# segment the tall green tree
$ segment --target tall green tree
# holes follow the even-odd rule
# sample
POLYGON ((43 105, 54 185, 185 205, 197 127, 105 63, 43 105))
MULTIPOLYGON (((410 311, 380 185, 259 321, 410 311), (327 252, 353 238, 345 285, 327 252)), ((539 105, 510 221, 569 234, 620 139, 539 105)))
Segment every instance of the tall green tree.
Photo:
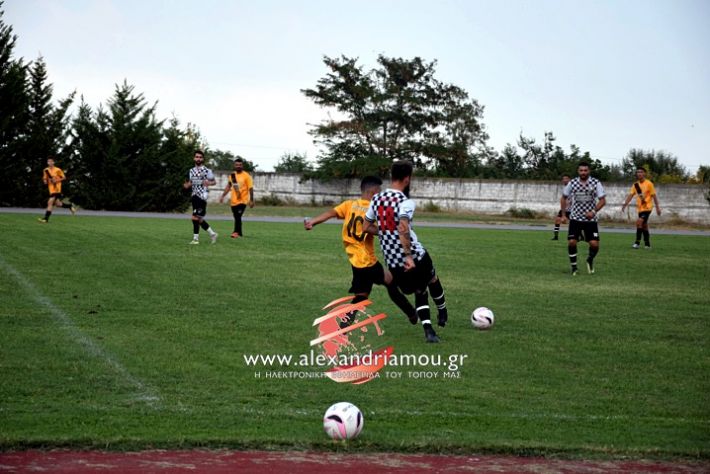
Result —
MULTIPOLYGON (((155 118, 156 104, 148 106, 143 95, 134 93, 134 87, 125 83, 117 85, 113 96, 108 102, 107 111, 100 106, 95 113, 82 101, 75 119, 72 146, 74 150, 77 185, 74 196, 75 201, 85 207, 93 209, 146 211, 173 209, 172 203, 164 201, 159 195, 157 186, 171 174, 167 171, 169 167, 183 167, 183 177, 190 163, 191 154, 178 158, 176 163, 168 160, 171 150, 166 150, 163 141, 163 123, 155 118)), ((179 187, 182 181, 169 184, 179 187)))
POLYGON ((406 159, 413 161, 417 167, 452 176, 464 176, 470 174, 477 164, 478 147, 484 147, 488 138, 482 123, 483 108, 462 89, 454 85, 442 83, 434 77, 436 62, 426 62, 418 57, 412 59, 390 58, 379 55, 377 68, 366 72, 356 59, 343 56, 339 58, 324 57, 324 63, 330 72, 318 81, 315 88, 301 90, 305 95, 319 105, 332 110, 338 118, 325 121, 317 125, 309 132, 325 150, 318 158, 318 168, 316 175, 323 177, 354 177, 366 174, 386 175, 393 160, 406 159))
POLYGON ((0 117, 0 205, 16 205, 20 204, 25 193, 26 179, 29 172, 25 165, 25 157, 22 151, 23 140, 28 120, 28 107, 29 101, 27 67, 22 59, 14 59, 14 49, 17 38, 13 33, 12 27, 4 22, 3 2, 0 0, 0 102, 1 106, 0 117))
POLYGON ((33 206, 46 202, 46 188, 41 179, 41 173, 49 155, 55 156, 58 166, 71 176, 68 170, 71 166, 69 159, 71 154, 66 151, 70 131, 71 123, 68 111, 74 99, 74 93, 59 101, 58 105, 53 104, 53 87, 48 81, 45 61, 40 55, 30 66, 30 77, 28 113, 28 120, 22 142, 22 152, 28 174, 24 180, 26 187, 23 193, 24 198, 22 204, 33 206))
POLYGON ((233 164, 235 159, 240 158, 243 160, 244 170, 248 172, 253 172, 257 170, 258 165, 249 160, 246 159, 229 151, 208 148, 205 150, 206 156, 205 154, 206 165, 215 170, 228 171, 232 171, 234 167, 233 164))

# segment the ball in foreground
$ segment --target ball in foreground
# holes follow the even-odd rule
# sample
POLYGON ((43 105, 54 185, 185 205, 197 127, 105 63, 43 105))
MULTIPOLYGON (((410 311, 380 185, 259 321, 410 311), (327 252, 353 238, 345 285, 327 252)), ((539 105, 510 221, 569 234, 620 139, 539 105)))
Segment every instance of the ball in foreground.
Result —
POLYGON ((364 423, 364 418, 360 410, 353 404, 346 402, 339 402, 329 407, 324 416, 323 422, 325 431, 331 438, 336 440, 353 439, 357 437, 362 430, 364 423))
POLYGON ((493 312, 489 308, 485 307, 480 307, 475 309, 471 315, 471 321, 473 326, 478 329, 487 329, 493 326, 495 319, 493 312))

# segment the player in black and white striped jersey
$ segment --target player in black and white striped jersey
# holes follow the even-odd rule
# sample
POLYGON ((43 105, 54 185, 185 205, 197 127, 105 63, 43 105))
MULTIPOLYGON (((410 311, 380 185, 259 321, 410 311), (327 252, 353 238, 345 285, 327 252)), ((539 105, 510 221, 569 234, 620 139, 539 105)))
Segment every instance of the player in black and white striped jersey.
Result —
POLYGON ((366 232, 378 235, 384 258, 396 284, 404 294, 415 293, 415 304, 417 315, 422 324, 427 342, 440 342, 431 323, 427 292, 430 292, 438 310, 438 324, 443 327, 448 319, 444 290, 435 271, 432 261, 428 253, 418 240, 412 228, 412 222, 415 209, 415 202, 409 198, 409 187, 414 167, 408 162, 396 162, 392 165, 391 176, 391 187, 373 196, 364 218, 369 225, 363 226, 366 232))
POLYGON ((577 274, 577 244, 582 233, 589 244, 589 254, 586 260, 588 273, 594 274, 594 260, 599 250, 598 212, 606 205, 605 191, 600 181, 590 176, 589 163, 581 162, 578 166, 578 177, 571 180, 564 189, 561 197, 560 206, 562 213, 568 207, 570 199, 572 200, 568 237, 568 251, 571 268, 571 272, 573 276, 577 274))
POLYGON ((200 227, 209 233, 212 244, 216 243, 218 235, 209 225, 204 218, 206 213, 209 186, 216 184, 215 176, 211 170, 204 166, 204 152, 200 150, 196 150, 194 154, 194 160, 195 166, 189 170, 188 179, 184 184, 184 189, 192 189, 192 198, 191 198, 193 210, 192 214, 193 234, 193 238, 190 244, 199 244, 199 233, 200 227))

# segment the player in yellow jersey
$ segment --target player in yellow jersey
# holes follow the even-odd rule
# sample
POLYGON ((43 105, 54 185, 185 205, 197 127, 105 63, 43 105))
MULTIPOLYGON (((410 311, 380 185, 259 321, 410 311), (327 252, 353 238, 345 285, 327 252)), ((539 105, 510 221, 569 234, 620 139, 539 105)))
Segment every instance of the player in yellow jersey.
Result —
POLYGON ((648 225, 648 221, 655 202, 657 215, 661 216, 661 210, 653 183, 645 178, 646 174, 645 168, 639 167, 636 172, 637 181, 631 187, 630 192, 621 208, 622 214, 634 196, 637 198, 637 206, 638 218, 636 222, 636 239, 631 248, 638 249, 640 246, 640 241, 643 234, 645 248, 651 250, 650 239, 650 235, 648 225))
POLYGON ((76 214, 76 207, 69 202, 65 203, 62 202, 62 182, 67 178, 63 170, 55 166, 55 160, 51 155, 47 160, 47 166, 43 171, 42 181, 48 186, 49 196, 44 217, 37 219, 42 223, 48 223, 54 207, 68 207, 72 214, 76 214))
POLYGON ((222 203, 225 197, 231 190, 231 195, 230 204, 234 219, 234 230, 230 237, 236 238, 243 236, 242 221, 242 216, 247 206, 254 208, 253 182, 252 178, 243 168, 243 158, 238 158, 234 160, 234 172, 229 175, 227 184, 218 202, 222 203))
POLYGON ((370 203, 371 197, 380 191, 382 182, 378 177, 368 176, 361 180, 361 195, 359 199, 347 200, 316 217, 304 220, 304 229, 311 230, 314 226, 333 218, 343 219, 342 234, 342 240, 352 268, 352 282, 349 292, 355 295, 352 303, 367 300, 374 284, 386 286, 390 298, 407 316, 412 324, 417 324, 418 318, 414 308, 393 282, 391 273, 380 264, 374 252, 373 235, 363 231, 364 217, 370 203))

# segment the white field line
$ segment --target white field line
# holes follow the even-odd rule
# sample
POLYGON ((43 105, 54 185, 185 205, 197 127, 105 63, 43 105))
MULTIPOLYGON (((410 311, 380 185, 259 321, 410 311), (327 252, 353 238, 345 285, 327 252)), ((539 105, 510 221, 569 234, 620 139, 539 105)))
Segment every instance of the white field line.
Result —
POLYGON ((91 338, 80 330, 70 316, 57 306, 48 298, 28 279, 0 256, 0 268, 7 274, 11 275, 35 302, 50 313, 57 325, 64 329, 70 338, 87 352, 91 356, 102 361, 130 385, 134 387, 137 393, 136 400, 146 402, 149 406, 157 408, 160 404, 160 398, 155 390, 151 389, 143 382, 134 376, 111 354, 104 349, 91 338))

